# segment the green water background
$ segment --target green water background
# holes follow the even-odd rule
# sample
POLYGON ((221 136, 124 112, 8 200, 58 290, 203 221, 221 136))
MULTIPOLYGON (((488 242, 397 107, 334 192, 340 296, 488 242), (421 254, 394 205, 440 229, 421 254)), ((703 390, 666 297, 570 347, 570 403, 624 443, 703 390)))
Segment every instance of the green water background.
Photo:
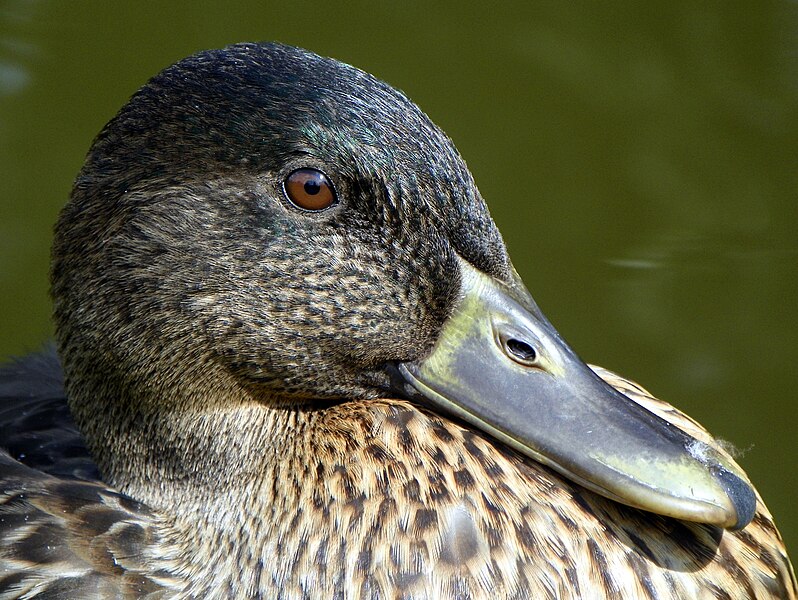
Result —
POLYGON ((47 272, 51 227, 93 137, 133 91, 164 66, 195 51, 239 41, 277 40, 305 47, 358 66, 404 90, 449 133, 468 162, 512 253, 517 268, 549 318, 584 358, 634 378, 745 451, 740 460, 766 500, 793 552, 798 551, 798 521, 795 429, 798 417, 798 4, 792 2, 697 2, 533 3, 334 3, 68 2, 11 0, 0 3, 0 357, 34 350, 52 335, 47 272))

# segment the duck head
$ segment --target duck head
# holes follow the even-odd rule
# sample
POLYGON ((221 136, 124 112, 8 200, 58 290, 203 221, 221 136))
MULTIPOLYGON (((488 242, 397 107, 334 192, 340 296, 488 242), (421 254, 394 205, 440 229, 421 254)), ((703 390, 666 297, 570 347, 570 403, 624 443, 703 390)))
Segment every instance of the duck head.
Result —
POLYGON ((71 408, 105 477, 124 489, 136 489, 127 480, 156 477, 165 463, 181 463, 185 479, 196 471, 218 472, 218 449, 196 443, 192 430, 233 445, 257 438, 265 455, 272 440, 258 438, 257 423, 223 419, 227 411, 249 404, 274 411, 300 406, 316 411, 337 403, 401 396, 462 420, 596 492, 625 504, 666 515, 733 528, 743 526, 754 516, 754 494, 744 474, 733 463, 611 388, 577 357, 543 315, 514 270, 501 237, 466 166, 448 137, 401 93, 360 70, 301 50, 277 44, 242 44, 194 55, 164 70, 139 91, 96 138, 56 228, 52 280, 59 349, 64 365, 71 408))

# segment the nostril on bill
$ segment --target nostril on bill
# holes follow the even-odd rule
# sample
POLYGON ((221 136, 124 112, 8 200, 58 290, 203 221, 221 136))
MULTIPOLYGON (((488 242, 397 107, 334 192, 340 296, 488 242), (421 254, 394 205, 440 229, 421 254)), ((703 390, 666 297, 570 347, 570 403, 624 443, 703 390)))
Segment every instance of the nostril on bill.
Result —
POLYGON ((529 344, 516 338, 508 338, 505 343, 505 347, 508 354, 512 359, 522 364, 534 364, 537 358, 537 351, 529 344))

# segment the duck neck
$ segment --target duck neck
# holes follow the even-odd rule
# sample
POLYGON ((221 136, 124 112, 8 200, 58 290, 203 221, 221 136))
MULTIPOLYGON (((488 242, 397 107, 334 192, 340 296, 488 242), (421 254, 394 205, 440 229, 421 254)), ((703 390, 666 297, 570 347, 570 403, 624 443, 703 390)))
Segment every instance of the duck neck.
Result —
MULTIPOLYGON (((109 375, 67 383, 70 407, 105 481, 122 492, 165 514, 190 513, 215 498, 233 505, 243 498, 261 498, 260 487, 273 480, 284 456, 292 454, 313 408, 275 398, 263 398, 237 384, 228 373, 206 365, 203 373, 184 371, 178 385, 162 385, 175 379, 168 377, 145 377, 127 370, 123 381, 109 375)), ((80 369, 82 373, 104 371, 80 369)))

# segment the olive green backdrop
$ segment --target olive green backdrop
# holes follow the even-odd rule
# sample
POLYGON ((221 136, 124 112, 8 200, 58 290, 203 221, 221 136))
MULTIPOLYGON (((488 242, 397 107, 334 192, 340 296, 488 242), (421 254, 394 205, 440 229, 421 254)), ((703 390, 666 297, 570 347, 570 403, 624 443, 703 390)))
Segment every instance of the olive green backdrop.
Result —
POLYGON ((741 461, 767 501, 794 553, 798 551, 798 522, 795 430, 798 416, 798 6, 793 2, 669 2, 667 7, 633 1, 584 4, 514 2, 486 8, 427 3, 330 3, 66 2, 0 1, 0 357, 28 352, 50 337, 47 269, 51 227, 92 138, 138 86, 164 66, 197 50, 245 40, 277 40, 303 46, 361 67, 404 90, 452 136, 468 162, 510 248, 516 266, 547 315, 584 358, 626 374, 683 409, 744 450, 741 461))

